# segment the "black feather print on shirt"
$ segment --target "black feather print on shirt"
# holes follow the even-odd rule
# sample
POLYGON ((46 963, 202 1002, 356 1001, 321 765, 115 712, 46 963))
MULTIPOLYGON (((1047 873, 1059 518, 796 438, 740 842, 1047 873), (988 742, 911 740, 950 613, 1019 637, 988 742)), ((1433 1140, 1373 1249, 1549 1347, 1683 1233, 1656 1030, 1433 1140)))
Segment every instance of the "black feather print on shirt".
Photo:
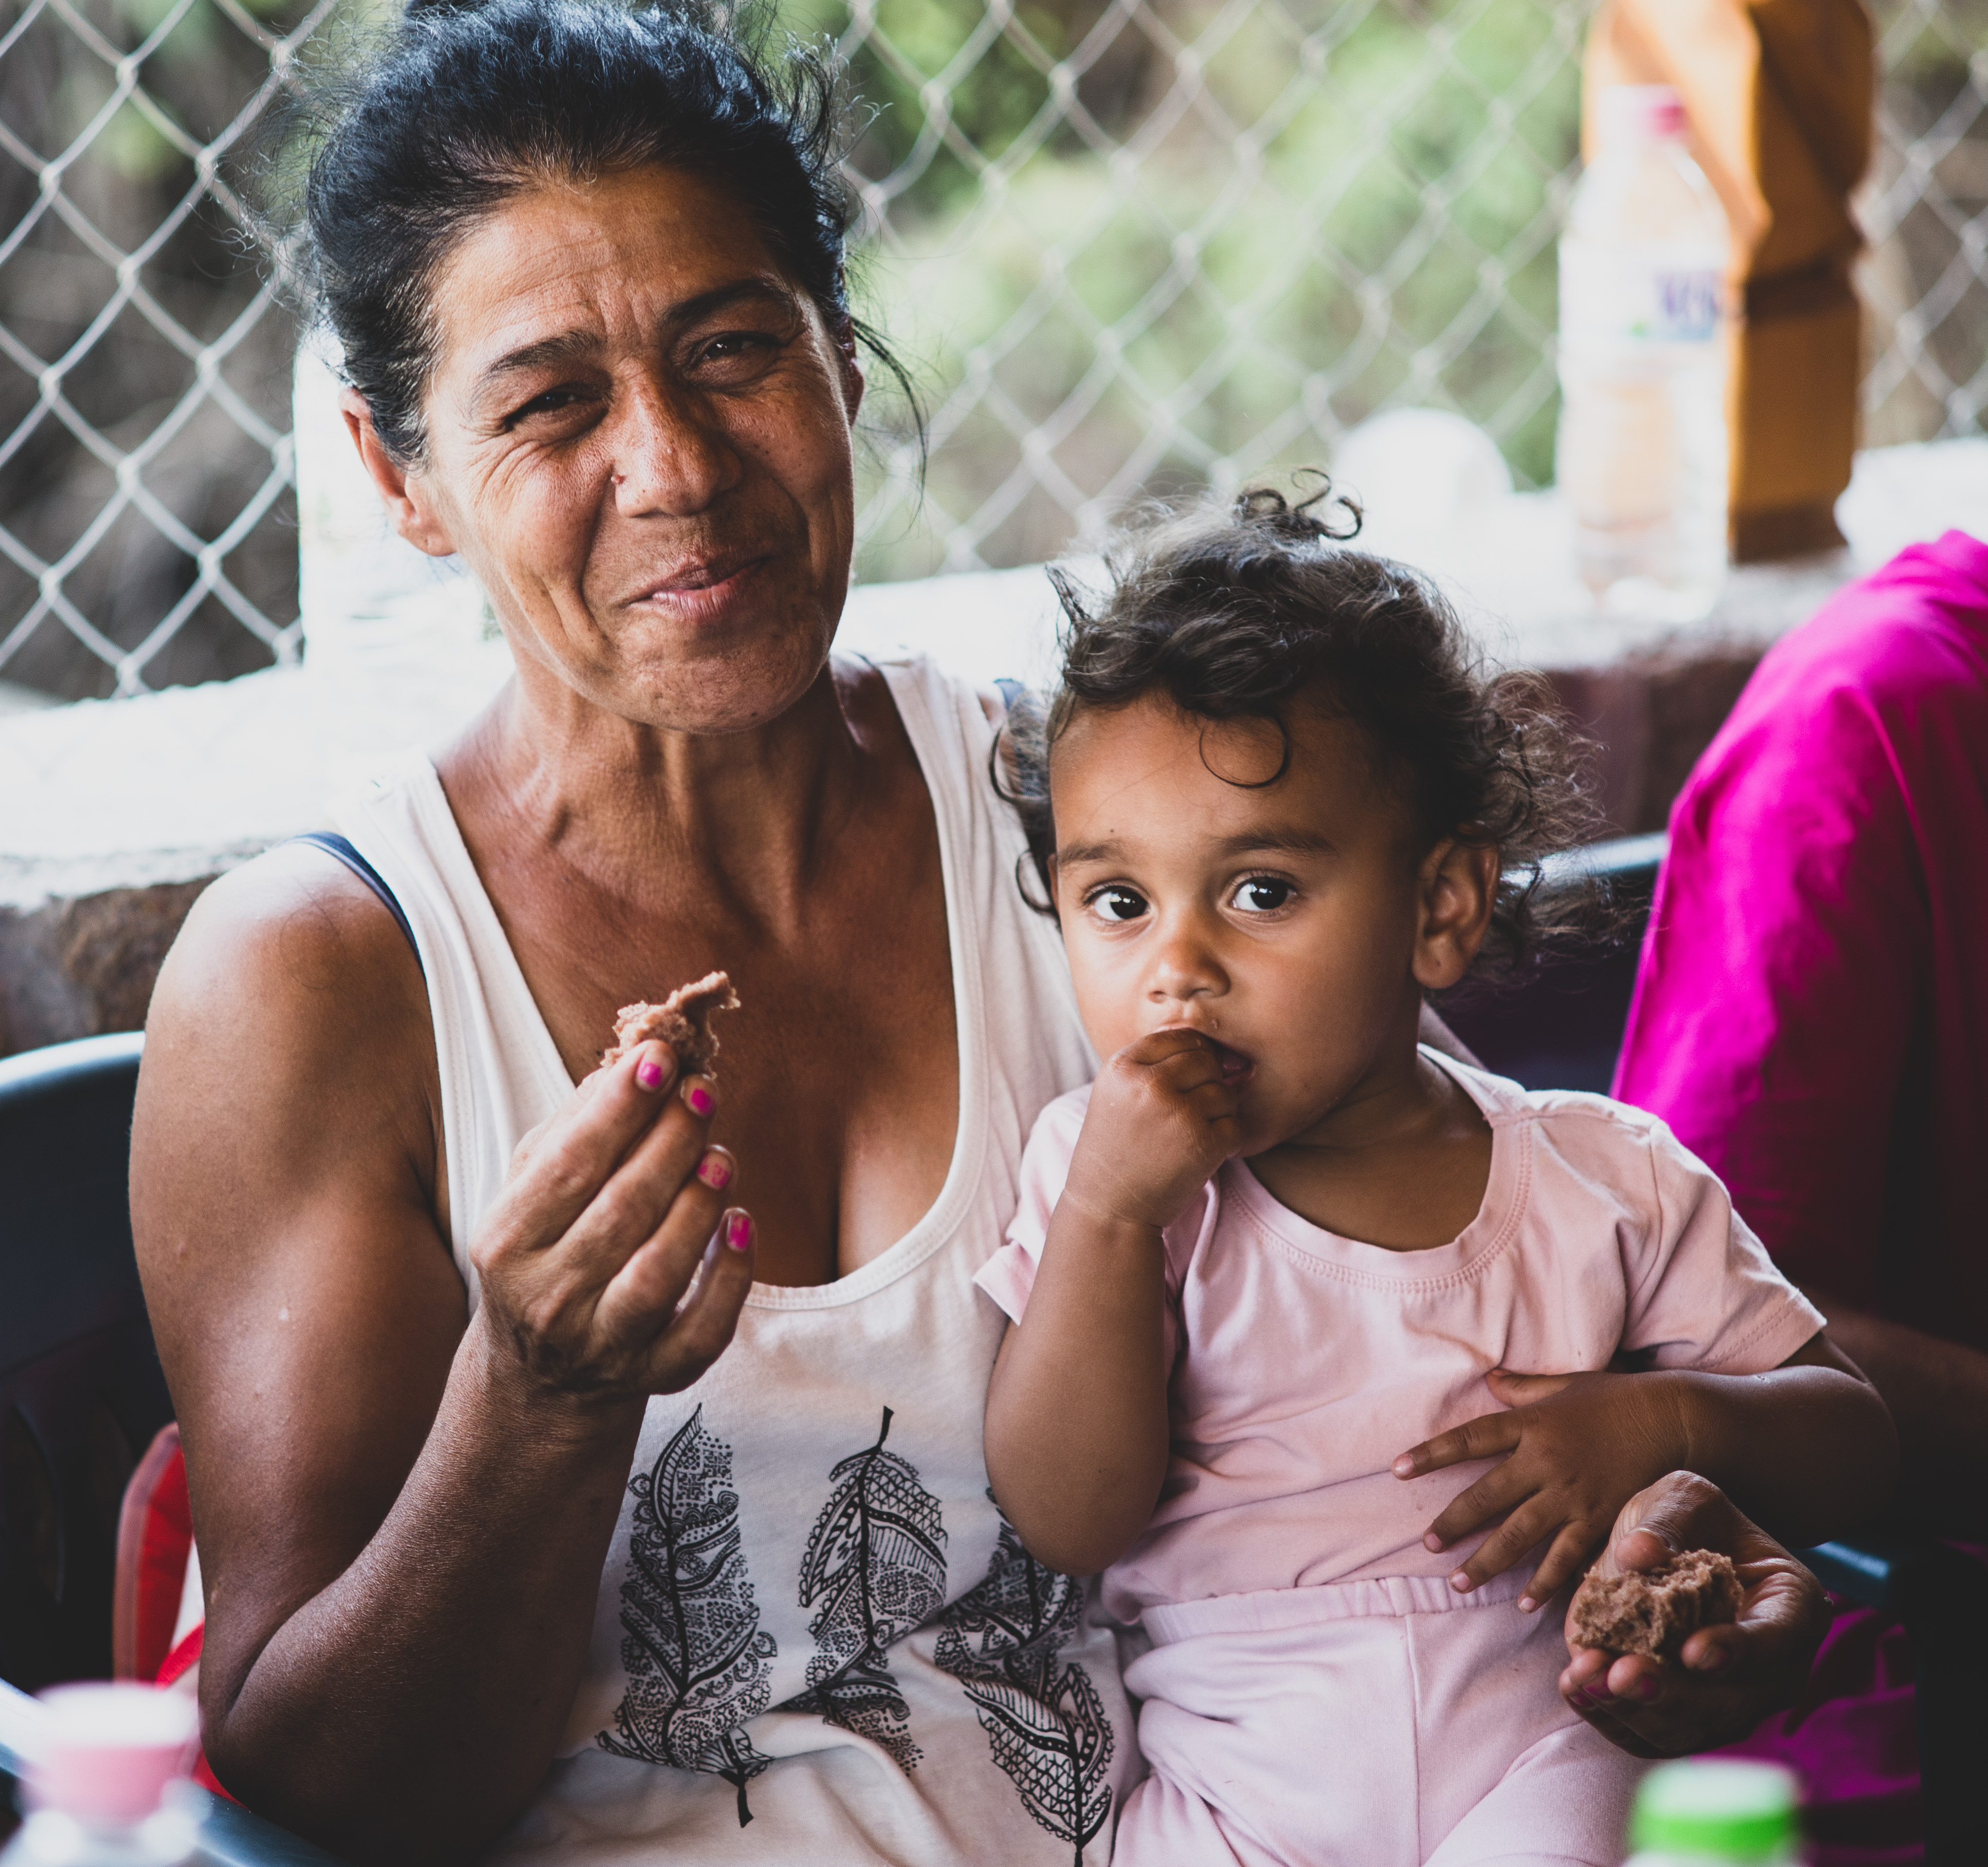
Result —
POLYGON ((837 1463, 830 1473, 833 1490, 808 1540, 800 1579, 799 1605, 819 1609, 809 1626, 817 1649, 807 1669, 807 1689, 776 1709, 812 1715, 880 1745, 908 1774, 922 1755, 908 1733, 909 1709, 889 1671, 888 1647, 930 1618, 944 1602, 946 1541, 938 1500, 924 1488, 914 1466, 884 1447, 894 1415, 886 1406, 876 1443, 837 1463))
POLYGON ((628 1487, 636 1500, 627 1577, 621 1586, 622 1658, 629 1684, 614 1719, 619 1736, 600 1733, 600 1747, 620 1757, 713 1774, 735 1785, 740 1825, 752 1821, 746 1786, 773 1760, 757 1752, 744 1726, 768 1708, 775 1638, 762 1629, 743 1552, 729 1446, 702 1429, 701 1405, 667 1443, 649 1472, 632 1476, 628 1487))
POLYGON ((938 1667, 959 1679, 989 1739, 994 1760, 1010 1777, 1032 1818, 1053 1836, 1071 1845, 1076 1867, 1081 1867, 1084 1848, 1103 1830, 1112 1807, 1113 1791, 1107 1779, 1116 1737, 1100 1696, 1081 1665, 1059 1666, 1061 1649, 1080 1625, 1086 1598, 1081 1582, 1046 1568, 1028 1554, 1004 1516, 986 1578, 945 1610, 934 1656, 938 1667))

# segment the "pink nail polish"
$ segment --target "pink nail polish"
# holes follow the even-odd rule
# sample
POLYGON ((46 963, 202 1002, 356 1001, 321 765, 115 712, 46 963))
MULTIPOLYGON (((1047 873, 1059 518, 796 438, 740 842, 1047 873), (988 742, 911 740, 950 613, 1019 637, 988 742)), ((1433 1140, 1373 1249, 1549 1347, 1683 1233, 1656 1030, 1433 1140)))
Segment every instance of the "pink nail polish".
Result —
POLYGON ((723 1189, 732 1177, 732 1168, 722 1156, 708 1155, 697 1169, 698 1175, 705 1184, 715 1189, 723 1189))
POLYGON ((752 1241, 752 1224, 749 1216, 742 1213, 734 1213, 727 1219, 725 1232, 727 1246, 736 1251, 743 1252, 749 1247, 752 1241))
POLYGON ((714 1099, 702 1085, 693 1084, 686 1091, 686 1101, 694 1113, 700 1117, 708 1115, 715 1106, 714 1099))
POLYGON ((660 1066, 652 1060, 644 1060, 637 1065, 635 1074, 637 1082, 644 1088, 654 1090, 662 1084, 664 1074, 660 1066))

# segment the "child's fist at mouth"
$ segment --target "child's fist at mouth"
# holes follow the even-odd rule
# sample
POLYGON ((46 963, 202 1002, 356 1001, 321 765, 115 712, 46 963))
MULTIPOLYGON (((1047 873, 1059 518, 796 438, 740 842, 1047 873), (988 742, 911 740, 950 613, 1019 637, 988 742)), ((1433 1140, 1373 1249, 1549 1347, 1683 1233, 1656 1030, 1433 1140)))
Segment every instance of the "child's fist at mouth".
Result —
POLYGON ((1241 1145, 1239 1085, 1248 1073, 1233 1067, 1239 1054, 1195 1030, 1177 1027, 1147 1033, 1107 1060, 1095 1081, 1063 1197, 1095 1219, 1158 1231, 1172 1222, 1217 1169, 1241 1145))

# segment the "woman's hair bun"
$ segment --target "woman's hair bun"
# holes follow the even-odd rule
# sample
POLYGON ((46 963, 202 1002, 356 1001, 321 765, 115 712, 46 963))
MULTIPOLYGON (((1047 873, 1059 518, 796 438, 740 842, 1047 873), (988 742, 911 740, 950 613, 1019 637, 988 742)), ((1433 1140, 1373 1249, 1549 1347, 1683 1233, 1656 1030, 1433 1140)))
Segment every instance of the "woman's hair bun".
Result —
POLYGON ((289 119, 282 164, 270 171, 280 194, 308 156, 300 204, 306 234, 302 281, 336 337, 347 379, 369 404, 375 432, 390 455, 408 465, 424 457, 423 398, 438 352, 441 319, 433 297, 448 256, 480 220, 552 178, 578 180, 647 167, 689 170, 724 188, 837 337, 854 337, 906 391, 911 386, 884 346, 850 313, 844 239, 854 207, 837 164, 844 129, 836 66, 821 46, 799 44, 772 51, 773 0, 405 0, 405 12, 355 39, 356 59, 310 74, 301 117, 289 119))

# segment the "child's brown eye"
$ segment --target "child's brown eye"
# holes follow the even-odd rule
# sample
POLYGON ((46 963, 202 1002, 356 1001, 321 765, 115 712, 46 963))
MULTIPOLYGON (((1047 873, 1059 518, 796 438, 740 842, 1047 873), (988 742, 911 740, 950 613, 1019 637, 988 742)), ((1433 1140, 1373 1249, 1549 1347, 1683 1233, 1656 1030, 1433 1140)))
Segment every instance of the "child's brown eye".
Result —
POLYGON ((1090 906, 1107 922, 1123 922, 1138 918, 1147 911, 1148 904, 1143 897, 1129 888, 1120 887, 1104 888, 1092 898, 1090 906))
POLYGON ((1280 880, 1258 878, 1245 881, 1238 889, 1234 898, 1235 905, 1246 913, 1264 913, 1275 911, 1287 903, 1293 892, 1291 884, 1280 880))

